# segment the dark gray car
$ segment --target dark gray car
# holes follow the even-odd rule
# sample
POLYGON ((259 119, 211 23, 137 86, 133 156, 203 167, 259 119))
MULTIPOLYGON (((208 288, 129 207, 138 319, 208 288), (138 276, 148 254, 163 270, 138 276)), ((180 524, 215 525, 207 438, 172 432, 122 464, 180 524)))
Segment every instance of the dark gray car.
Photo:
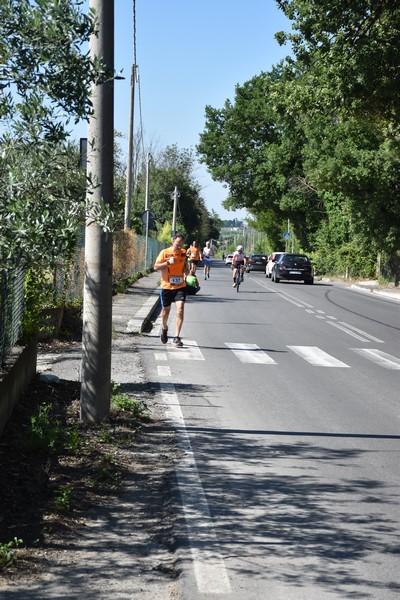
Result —
POLYGON ((265 271, 267 259, 266 255, 260 254, 256 254, 252 253, 247 257, 246 266, 246 272, 248 273, 252 271, 265 271))
POLYGON ((275 262, 272 271, 271 278, 273 282, 278 283, 282 280, 287 280, 302 281, 306 284, 314 284, 314 272, 312 264, 308 256, 301 254, 295 254, 285 253, 275 262))

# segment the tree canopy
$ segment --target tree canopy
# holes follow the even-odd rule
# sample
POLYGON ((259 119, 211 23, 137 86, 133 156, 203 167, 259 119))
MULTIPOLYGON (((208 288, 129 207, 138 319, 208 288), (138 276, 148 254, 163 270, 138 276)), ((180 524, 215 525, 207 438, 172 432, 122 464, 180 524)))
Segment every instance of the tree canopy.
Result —
POLYGON ((0 257, 2 265, 13 261, 34 263, 40 259, 46 263, 53 261, 58 254, 64 255, 73 242, 78 222, 85 214, 85 183, 79 168, 79 156, 67 141, 68 133, 67 128, 71 119, 77 121, 90 115, 90 83, 109 77, 97 60, 93 60, 81 50, 95 28, 94 14, 85 15, 81 11, 83 2, 66 0, 0 0, 0 151, 0 257))
POLYGON ((197 150, 215 179, 229 184, 226 208, 247 208, 256 218, 256 223, 273 238, 289 217, 302 248, 317 252, 323 247, 325 252, 340 247, 349 256, 355 250, 351 242, 357 240, 356 248, 364 255, 384 251, 390 256, 398 252, 400 245, 399 146, 399 105, 398 101, 400 48, 400 7, 386 0, 340 0, 333 5, 326 0, 278 0, 278 4, 293 23, 292 33, 276 33, 279 43, 292 43, 292 55, 268 72, 257 75, 236 89, 234 102, 227 101, 221 110, 206 106, 206 125, 197 150))
MULTIPOLYGON (((218 239, 219 235, 219 224, 217 215, 208 211, 201 195, 201 190, 195 176, 195 158, 192 149, 179 149, 175 144, 166 148, 150 161, 149 186, 150 209, 155 215, 157 230, 161 233, 166 222, 172 223, 173 203, 172 195, 176 186, 178 190, 177 229, 185 235, 187 241, 193 239, 204 241, 211 238, 218 239)), ((145 174, 147 166, 143 164, 139 178, 134 201, 137 213, 141 214, 145 205, 146 179, 145 174)))

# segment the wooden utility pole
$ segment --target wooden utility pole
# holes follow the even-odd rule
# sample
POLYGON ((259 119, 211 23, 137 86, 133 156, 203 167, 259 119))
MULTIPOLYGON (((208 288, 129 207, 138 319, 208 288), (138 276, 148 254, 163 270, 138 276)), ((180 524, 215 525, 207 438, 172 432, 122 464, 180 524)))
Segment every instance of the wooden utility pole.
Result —
POLYGON ((112 234, 104 232, 102 228, 96 221, 96 214, 103 204, 112 208, 113 190, 114 93, 114 0, 90 0, 90 8, 94 10, 97 18, 98 36, 92 35, 90 39, 90 54, 92 59, 96 57, 104 63, 111 77, 106 82, 92 87, 92 97, 93 113, 88 124, 88 164, 87 168, 93 183, 89 199, 92 209, 89 205, 85 236, 85 272, 83 318, 81 385, 80 418, 84 424, 100 423, 109 413, 111 389, 112 298, 112 234))

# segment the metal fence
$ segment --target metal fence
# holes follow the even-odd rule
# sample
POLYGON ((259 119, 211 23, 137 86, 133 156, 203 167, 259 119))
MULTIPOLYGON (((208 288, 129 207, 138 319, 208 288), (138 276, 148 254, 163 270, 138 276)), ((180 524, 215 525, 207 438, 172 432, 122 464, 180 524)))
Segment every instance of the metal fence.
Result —
POLYGON ((4 365, 5 360, 11 349, 17 342, 20 338, 22 333, 22 322, 24 310, 24 294, 25 272, 23 268, 18 267, 12 270, 2 269, 0 271, 0 366, 4 365))
MULTIPOLYGON (((23 268, 7 269, 0 270, 0 367, 3 366, 7 357, 22 335, 22 323, 24 312, 24 294, 25 272, 23 268)), ((114 236, 114 254, 115 266, 113 277, 115 283, 122 279, 126 279, 139 272, 143 273, 153 265, 160 250, 166 245, 149 237, 146 243, 145 237, 133 233, 127 234, 120 232, 114 236)), ((63 301, 68 302, 81 299, 83 295, 84 275, 84 232, 78 238, 75 254, 71 260, 59 263, 52 274, 53 288, 52 302, 63 301)))

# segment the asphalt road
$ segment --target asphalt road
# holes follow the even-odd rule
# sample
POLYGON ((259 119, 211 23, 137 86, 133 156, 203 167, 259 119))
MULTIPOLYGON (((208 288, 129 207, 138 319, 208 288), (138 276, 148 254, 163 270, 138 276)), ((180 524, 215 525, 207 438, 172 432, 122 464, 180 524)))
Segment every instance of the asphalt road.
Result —
POLYGON ((332 284, 273 283, 261 273, 248 274, 238 294, 231 286, 231 269, 215 263, 208 281, 200 278, 201 290, 198 296, 188 299, 182 336, 186 347, 163 346, 158 338, 159 322, 138 344, 147 375, 179 432, 183 456, 177 467, 177 481, 182 504, 182 526, 177 533, 184 579, 183 598, 192 599, 212 598, 291 600, 337 598, 394 599, 400 595, 399 462, 400 303, 332 284))

